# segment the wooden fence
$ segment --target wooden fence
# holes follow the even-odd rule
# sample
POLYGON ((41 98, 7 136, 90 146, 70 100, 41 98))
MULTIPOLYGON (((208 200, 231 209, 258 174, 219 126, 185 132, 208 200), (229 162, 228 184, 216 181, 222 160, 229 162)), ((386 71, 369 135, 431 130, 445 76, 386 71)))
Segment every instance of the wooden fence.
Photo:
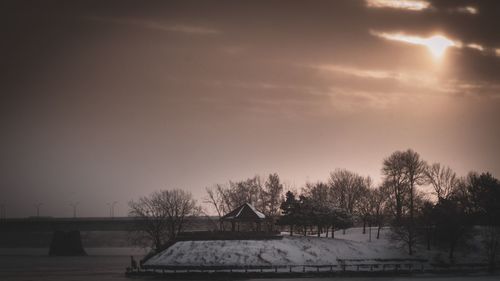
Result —
POLYGON ((483 263, 473 263, 448 265, 440 264, 434 264, 426 262, 414 262, 383 262, 351 263, 341 262, 337 264, 321 265, 303 265, 249 266, 148 266, 144 268, 127 268, 126 274, 131 276, 136 275, 174 275, 177 277, 199 275, 207 276, 207 274, 214 276, 227 275, 248 275, 254 277, 260 276, 285 275, 291 276, 316 275, 340 275, 344 274, 375 275, 381 275, 431 273, 449 273, 453 272, 460 273, 479 272, 488 270, 488 265, 483 263))

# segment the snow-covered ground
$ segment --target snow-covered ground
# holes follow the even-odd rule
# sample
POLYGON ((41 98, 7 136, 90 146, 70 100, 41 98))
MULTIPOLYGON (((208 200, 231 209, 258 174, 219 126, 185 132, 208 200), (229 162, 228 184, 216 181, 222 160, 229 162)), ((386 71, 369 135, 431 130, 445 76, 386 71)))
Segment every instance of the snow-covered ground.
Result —
POLYGON ((376 228, 372 229, 372 238, 370 242, 368 233, 362 234, 361 228, 350 228, 344 234, 340 231, 335 232, 335 239, 322 237, 285 236, 280 240, 229 240, 207 241, 186 241, 178 242, 169 248, 148 260, 145 265, 158 266, 271 266, 308 265, 333 265, 338 264, 338 260, 362 260, 367 262, 375 260, 386 259, 392 260, 397 259, 412 259, 419 258, 428 259, 430 254, 435 255, 426 251, 419 251, 413 256, 407 255, 406 251, 388 239, 389 229, 382 230, 381 239, 376 239, 376 228))

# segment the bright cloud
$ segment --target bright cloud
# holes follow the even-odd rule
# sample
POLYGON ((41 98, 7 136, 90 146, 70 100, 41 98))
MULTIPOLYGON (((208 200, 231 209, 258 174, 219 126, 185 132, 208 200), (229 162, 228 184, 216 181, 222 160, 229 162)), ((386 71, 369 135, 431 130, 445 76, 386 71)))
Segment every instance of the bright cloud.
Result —
POLYGON ((421 37, 417 36, 413 36, 400 33, 395 33, 375 32, 371 31, 373 35, 389 40, 398 41, 416 45, 421 45, 427 47, 428 49, 434 57, 438 58, 442 57, 447 48, 452 47, 461 47, 461 43, 447 38, 441 35, 436 35, 426 38, 421 37))
POLYGON ((430 3, 426 1, 420 0, 366 0, 366 3, 368 7, 375 8, 389 8, 409 10, 417 11, 427 9, 430 7, 430 3))

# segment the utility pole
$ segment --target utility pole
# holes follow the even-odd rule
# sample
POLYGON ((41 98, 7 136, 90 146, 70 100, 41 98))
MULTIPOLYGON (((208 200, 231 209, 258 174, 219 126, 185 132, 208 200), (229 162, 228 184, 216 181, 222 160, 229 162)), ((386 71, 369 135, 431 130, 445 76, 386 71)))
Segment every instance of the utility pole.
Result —
POLYGON ((36 205, 35 203, 36 211, 36 217, 39 218, 40 216, 40 207, 44 204, 42 203, 37 203, 36 205))
POLYGON ((111 203, 107 203, 107 207, 108 205, 110 209, 109 210, 109 216, 112 218, 114 218, 114 211, 115 205, 119 202, 115 201, 111 203))
POLYGON ((79 203, 80 202, 76 202, 74 203, 70 203, 70 205, 73 209, 73 218, 76 218, 77 216, 77 207, 79 203))

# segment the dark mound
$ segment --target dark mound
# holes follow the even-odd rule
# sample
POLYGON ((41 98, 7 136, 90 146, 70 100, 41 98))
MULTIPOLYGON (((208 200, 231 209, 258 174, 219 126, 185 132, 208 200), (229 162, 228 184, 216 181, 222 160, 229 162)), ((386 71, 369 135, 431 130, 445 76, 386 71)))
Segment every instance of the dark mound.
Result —
POLYGON ((80 231, 71 231, 67 232, 63 231, 55 231, 53 235, 52 241, 50 246, 49 255, 52 256, 83 256, 87 255, 82 245, 80 231))

